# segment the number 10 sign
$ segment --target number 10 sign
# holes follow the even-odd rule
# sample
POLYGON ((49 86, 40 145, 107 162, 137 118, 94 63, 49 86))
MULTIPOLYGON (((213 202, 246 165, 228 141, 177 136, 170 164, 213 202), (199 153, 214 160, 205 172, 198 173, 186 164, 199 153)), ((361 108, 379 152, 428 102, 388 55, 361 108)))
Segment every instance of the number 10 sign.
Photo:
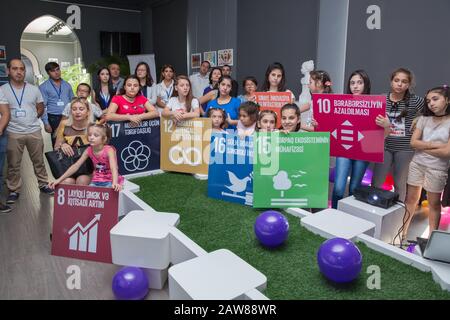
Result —
POLYGON ((314 118, 319 123, 315 131, 330 132, 330 156, 343 157, 351 159, 375 162, 384 162, 384 129, 376 124, 375 120, 378 115, 385 116, 386 110, 386 96, 335 94, 313 94, 313 110, 314 118))

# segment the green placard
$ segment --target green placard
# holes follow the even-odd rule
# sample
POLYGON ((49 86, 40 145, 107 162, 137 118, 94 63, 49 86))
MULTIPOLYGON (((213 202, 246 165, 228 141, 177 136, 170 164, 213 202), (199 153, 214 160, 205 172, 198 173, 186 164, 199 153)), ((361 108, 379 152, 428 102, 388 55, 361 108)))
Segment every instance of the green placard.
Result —
POLYGON ((328 190, 330 147, 330 137, 328 132, 302 132, 285 134, 276 132, 274 133, 257 133, 255 144, 254 171, 254 201, 253 206, 257 208, 279 208, 290 207, 313 208, 328 208, 328 190))

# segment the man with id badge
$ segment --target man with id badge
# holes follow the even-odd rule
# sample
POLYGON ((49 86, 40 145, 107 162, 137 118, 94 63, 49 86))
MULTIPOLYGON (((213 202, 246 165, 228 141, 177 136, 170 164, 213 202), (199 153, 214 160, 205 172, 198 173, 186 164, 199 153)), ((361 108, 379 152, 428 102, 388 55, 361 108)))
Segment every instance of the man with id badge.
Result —
MULTIPOLYGON (((8 62, 7 67, 9 79, 8 83, 0 87, 4 98, 1 99, 8 104, 10 109, 10 120, 6 129, 8 134, 7 143, 7 160, 8 166, 6 183, 9 191, 9 195, 6 202, 8 204, 14 204, 18 199, 22 182, 20 168, 25 147, 27 148, 39 186, 41 192, 47 194, 53 194, 53 190, 48 187, 48 176, 45 168, 44 159, 44 143, 41 131, 41 126, 39 118, 44 112, 43 98, 39 88, 24 81, 25 77, 25 66, 21 59, 13 59, 8 62)), ((1 119, 0 121, 0 130, 1 128, 1 119)))
POLYGON ((45 69, 50 78, 43 83, 42 83, 39 88, 42 94, 44 100, 45 112, 42 118, 46 132, 51 133, 52 141, 52 145, 53 147, 56 139, 53 133, 55 133, 61 120, 63 111, 65 107, 74 97, 72 86, 61 78, 61 71, 59 65, 55 62, 49 62, 45 65, 45 69))

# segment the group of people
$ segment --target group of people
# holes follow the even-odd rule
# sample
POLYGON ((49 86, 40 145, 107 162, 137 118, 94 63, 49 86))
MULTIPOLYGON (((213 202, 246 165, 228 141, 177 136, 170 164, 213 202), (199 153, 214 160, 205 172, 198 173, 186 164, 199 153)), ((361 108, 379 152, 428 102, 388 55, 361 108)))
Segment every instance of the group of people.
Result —
MULTIPOLYGON (((231 76, 231 66, 211 67, 208 61, 201 62, 200 72, 190 76, 176 75, 174 67, 168 64, 162 67, 159 84, 154 83, 148 63, 142 62, 137 65, 132 75, 121 79, 119 66, 115 64, 99 69, 92 89, 86 82, 78 85, 75 98, 69 84, 62 79, 59 66, 53 62, 48 63, 45 68, 50 78, 38 88, 24 82, 25 66, 20 59, 12 59, 7 65, 10 82, 0 88, 0 166, 3 166, 6 152, 8 163, 7 185, 9 193, 6 204, 0 204, 0 212, 7 212, 20 195, 20 165, 25 145, 31 158, 41 191, 50 195, 58 183, 90 184, 121 189, 122 179, 118 173, 115 147, 108 145, 110 131, 106 121, 127 121, 132 126, 139 126, 143 120, 156 118, 160 116, 171 118, 175 123, 200 116, 211 118, 213 132, 233 130, 240 136, 251 136, 255 131, 270 132, 278 130, 284 134, 301 131, 314 131, 318 123, 313 119, 307 123, 301 122, 301 114, 312 109, 311 103, 298 105, 292 92, 286 88, 286 75, 283 65, 277 62, 269 64, 261 87, 254 76, 245 77, 242 85, 243 93, 238 95, 238 83, 231 76), (40 120, 44 123, 45 130, 52 134, 53 147, 68 156, 73 155, 74 143, 89 146, 77 162, 55 181, 49 184, 43 160, 43 138, 41 133, 40 120), (255 96, 255 91, 291 93, 291 102, 281 108, 280 128, 276 128, 278 113, 268 110, 260 111, 255 96), (94 168, 93 176, 77 173, 81 165, 89 159, 93 160, 94 168)), ((430 211, 430 232, 439 226, 442 192, 446 186, 450 155, 449 135, 450 129, 449 90, 446 86, 431 88, 423 99, 412 92, 414 81, 412 73, 403 67, 391 73, 389 92, 386 97, 386 114, 379 114, 375 123, 384 129, 385 137, 384 162, 374 164, 372 186, 381 187, 392 167, 395 190, 410 212, 414 212, 423 186, 426 190, 430 211)), ((332 196, 332 207, 336 209, 338 201, 344 197, 347 181, 350 174, 349 195, 360 185, 369 162, 340 157, 336 159, 335 178, 332 196)), ((370 78, 364 70, 356 70, 349 76, 345 93, 354 95, 371 94, 370 78)), ((311 93, 332 93, 332 80, 326 71, 316 70, 310 72, 309 89, 311 93)), ((405 223, 402 236, 405 240, 412 214, 405 223)))

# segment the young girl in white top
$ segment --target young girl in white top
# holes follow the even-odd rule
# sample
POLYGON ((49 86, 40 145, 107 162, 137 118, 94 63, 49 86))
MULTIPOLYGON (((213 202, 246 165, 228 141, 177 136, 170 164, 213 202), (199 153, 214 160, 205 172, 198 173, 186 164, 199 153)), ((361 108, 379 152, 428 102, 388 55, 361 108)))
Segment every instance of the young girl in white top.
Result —
POLYGON ((186 76, 181 75, 176 78, 175 83, 174 91, 172 96, 169 100, 167 104, 162 113, 163 117, 168 117, 174 120, 175 124, 177 122, 199 117, 199 101, 195 98, 193 96, 190 79, 186 76))
POLYGON ((156 102, 158 109, 159 113, 161 114, 173 93, 174 87, 175 70, 173 66, 169 64, 165 64, 161 70, 161 77, 160 82, 157 86, 157 102, 156 102))
POLYGON ((281 125, 280 132, 287 134, 291 132, 296 132, 300 131, 301 125, 300 110, 296 104, 294 103, 284 105, 281 109, 281 125))
POLYGON ((272 110, 263 110, 259 112, 257 124, 257 131, 262 132, 272 132, 276 131, 277 115, 277 113, 272 110))
POLYGON ((220 108, 210 108, 207 113, 207 117, 211 118, 212 124, 212 132, 215 133, 226 133, 225 128, 227 124, 226 121, 227 116, 225 110, 220 108))
POLYGON ((407 218, 402 236, 402 243, 406 238, 409 225, 411 221, 423 187, 427 192, 427 199, 429 203, 429 233, 438 229, 440 221, 441 209, 441 194, 445 187, 449 165, 450 153, 450 143, 449 139, 450 125, 449 88, 446 86, 442 87, 436 87, 428 91, 426 95, 423 116, 419 117, 411 139, 411 145, 415 150, 414 156, 409 166, 407 185, 407 194, 406 198, 407 218))
POLYGON ((251 136, 255 132, 256 124, 258 116, 259 109, 259 105, 251 101, 247 101, 242 104, 239 108, 239 119, 237 125, 237 134, 240 136, 251 136))

